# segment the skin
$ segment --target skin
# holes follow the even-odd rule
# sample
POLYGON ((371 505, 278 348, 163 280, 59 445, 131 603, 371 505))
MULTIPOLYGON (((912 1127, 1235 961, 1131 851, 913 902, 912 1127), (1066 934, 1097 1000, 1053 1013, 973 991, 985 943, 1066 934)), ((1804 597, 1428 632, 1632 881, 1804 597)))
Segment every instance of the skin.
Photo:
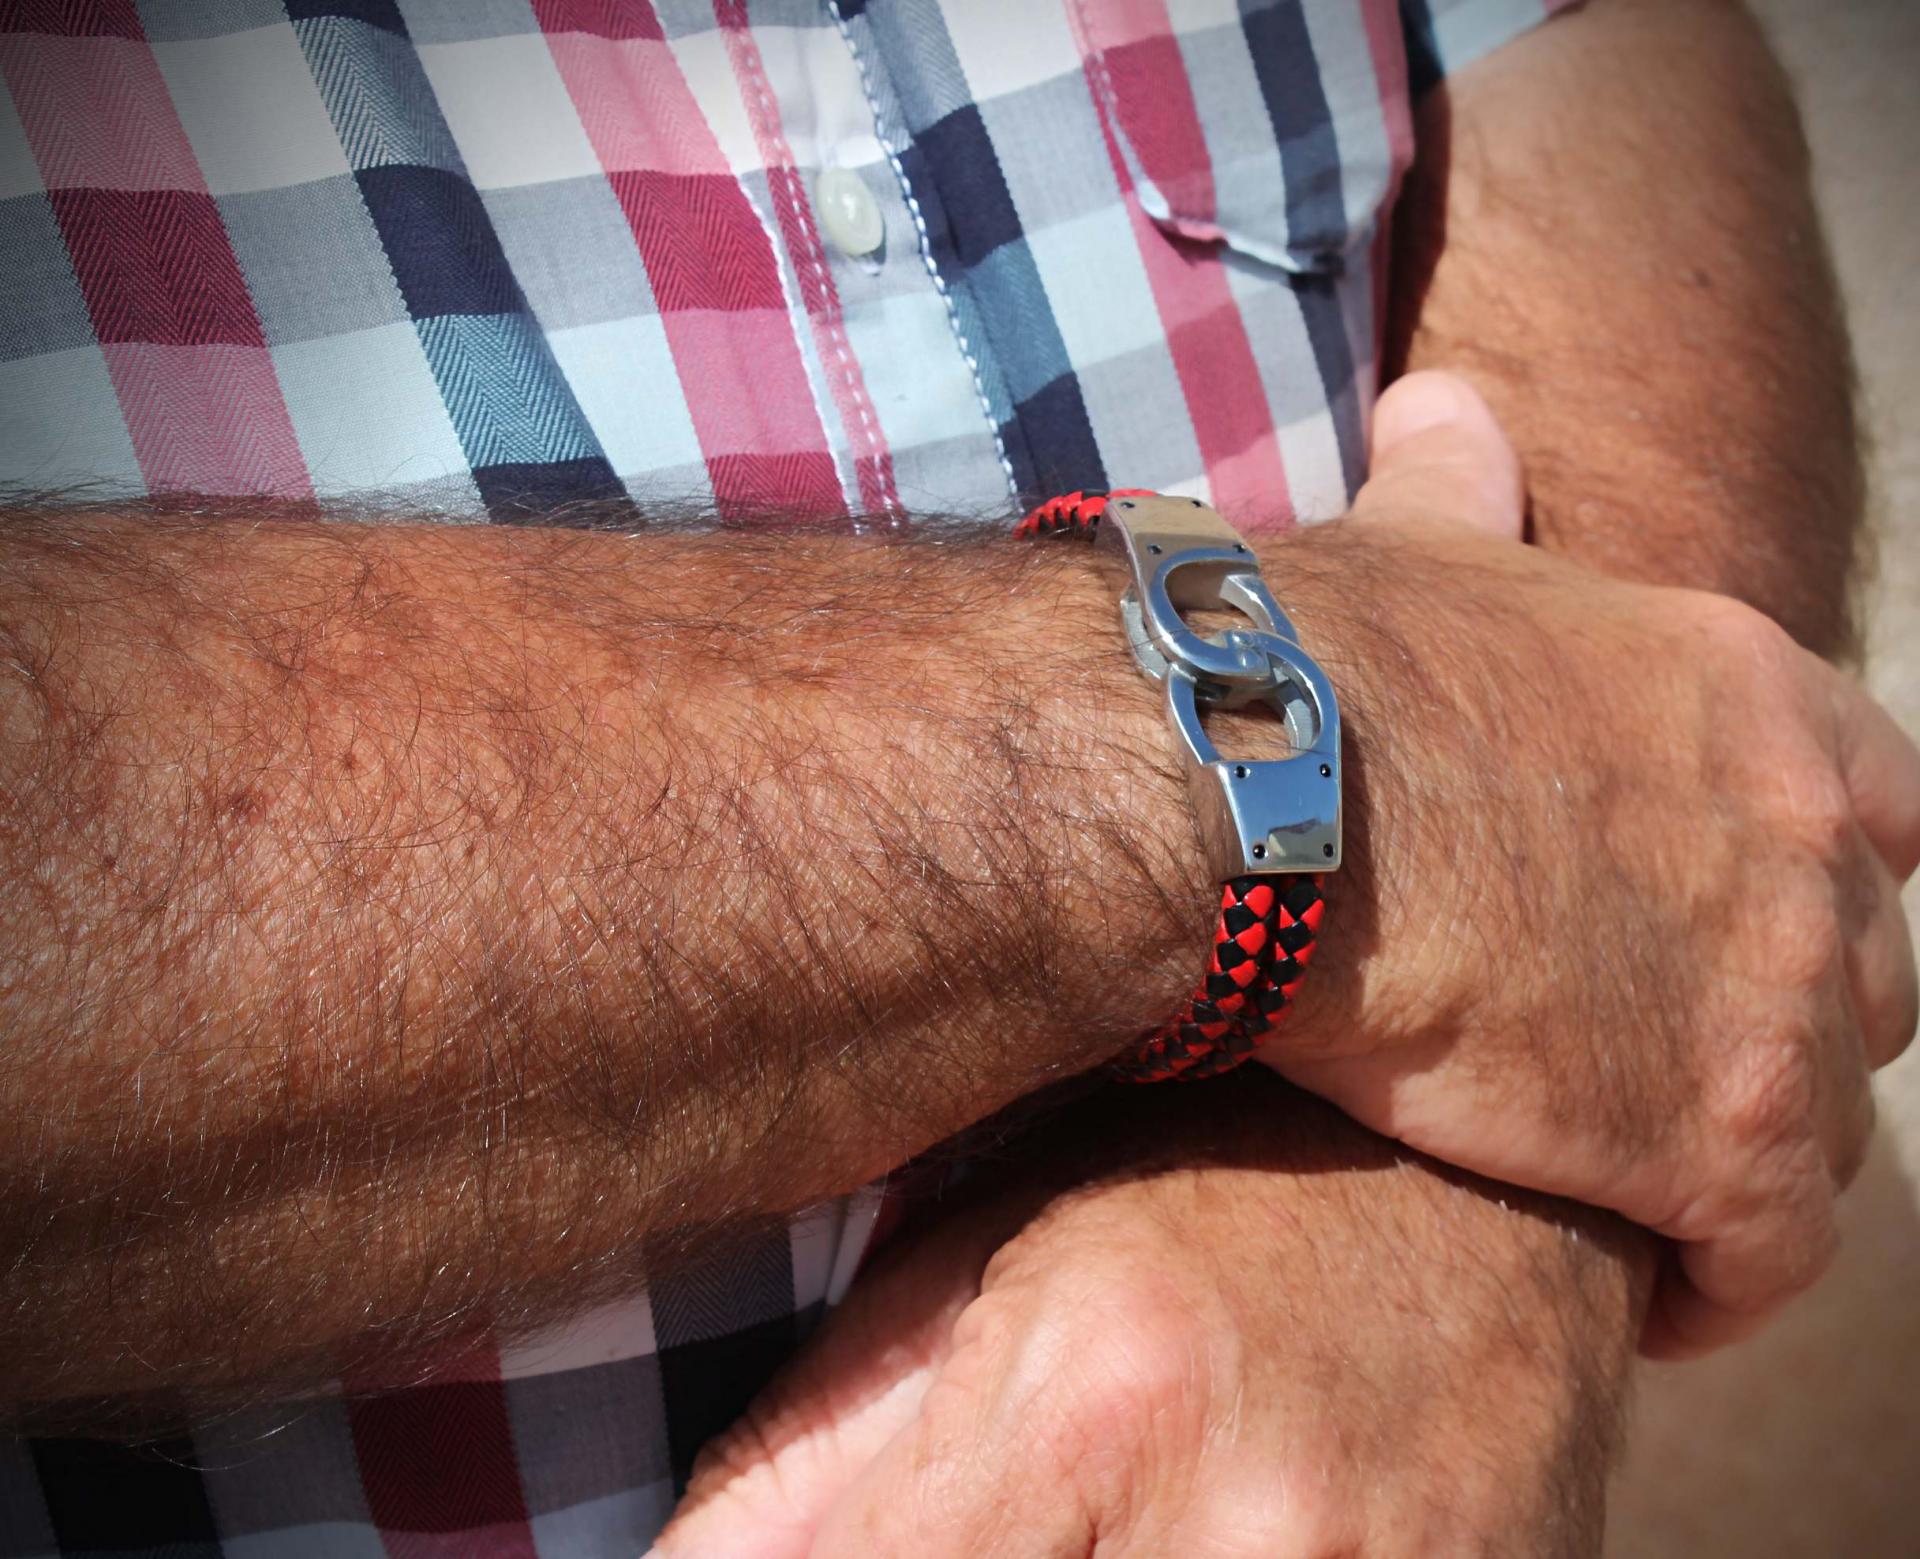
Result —
MULTIPOLYGON (((1076 858, 1086 833, 1124 845, 1180 804, 1159 734, 1094 673, 1068 706, 1020 670, 1035 627, 1107 645, 1110 588, 1050 562, 969 561, 947 572, 922 549, 838 544, 760 553, 668 538, 477 541, 468 573, 421 534, 199 524, 174 530, 52 513, 10 536, 10 618, 23 648, 7 747, 11 785, 8 946, 31 949, 7 988, 24 1045, 5 1102, 41 1151, 12 1162, 16 1399, 217 1381, 199 1341, 213 1331, 249 1378, 299 1372, 285 1337, 316 1337, 328 1351, 414 1341, 476 1308, 537 1315, 585 1281, 631 1280, 631 1250, 686 1225, 803 1200, 1111 1047, 1182 977, 1201 903, 1193 858, 1107 855, 1097 877, 1076 858), (687 753, 723 779, 691 793, 726 796, 782 888, 804 864, 819 923, 754 914, 760 883, 725 861, 645 872, 690 831, 656 755, 687 753), (926 602, 1036 602, 1021 635, 935 658, 919 611, 926 602), (735 722, 706 729, 662 685, 728 693, 750 674, 791 692, 747 740, 735 722), (1074 924, 1056 968, 1031 969, 1036 888, 1081 905, 1105 889, 1098 925, 1074 924), (846 705, 873 712, 862 742, 826 743, 805 679, 824 676, 846 705), (422 922, 437 932, 418 972, 372 1002, 366 977, 422 922), (776 1003, 714 975, 745 946, 791 970, 776 1003), (1076 795, 1070 815, 1036 804, 1017 837, 985 803, 1015 779, 1040 802, 1076 795), (835 811, 849 752, 886 754, 855 817, 835 811), (526 820, 496 860, 463 854, 472 831, 503 815, 526 820), (873 892, 872 867, 912 846, 914 895, 873 892), (709 911, 688 947, 627 929, 686 924, 670 911, 696 897, 709 911), (399 1140, 380 1102, 409 1099, 444 1129, 399 1140), (914 1012, 913 978, 943 978, 941 1022, 914 1012), (822 1066, 805 1043, 822 1030, 856 1035, 851 1051, 822 1066), (247 716, 278 699, 301 712, 294 739, 247 716), (756 620, 745 652, 713 619, 728 609, 756 620), (1085 977, 1088 1001, 1067 1025, 1050 1004, 1085 977), (166 948, 122 983, 140 935, 166 948), (559 1008, 529 1014, 512 998, 550 988, 559 1008), (341 777, 338 756, 364 734, 374 750, 341 777), (186 1044, 170 1016, 201 1009, 186 1044), (996 674, 954 687, 954 664, 996 674), (805 862, 781 845, 811 826, 805 862), (928 817, 929 795, 970 804, 928 817)), ((1358 657, 1377 625, 1344 622, 1342 588, 1368 567, 1427 566, 1468 605, 1436 623, 1405 607, 1413 642, 1459 642, 1486 577, 1433 537, 1356 529, 1346 538, 1276 540, 1272 559, 1312 640, 1368 701, 1358 657)), ((1358 1033, 1395 955, 1357 939, 1318 1021, 1358 1033)), ((1356 889, 1356 926, 1388 885, 1382 876, 1356 889)), ((1387 988, 1420 989, 1434 972, 1400 968, 1387 988)))
POLYGON ((1552 1555, 1589 1552, 1599 1531, 1606 1470, 1619 1436, 1619 1391, 1646 1285, 1614 1279, 1635 1266, 1636 1237, 1614 1219, 1452 1175, 1387 1143, 1265 1075, 1090 1101, 1003 1158, 941 1222, 886 1251, 802 1356, 705 1456, 653 1559, 728 1553, 763 1559, 905 1553, 944 1556, 1112 1553, 1273 1556, 1369 1552, 1552 1555))
MULTIPOLYGON (((854 1555, 864 1553, 1593 1553, 1600 1539, 1600 1484, 1645 1290, 1634 1281, 1638 1242, 1611 1226, 1512 1218, 1486 1195, 1438 1195, 1411 1166, 1378 1203, 1367 1170, 1384 1148, 1308 1113, 1307 1138, 1333 1162, 1334 1206, 1408 1215, 1393 1239, 1378 1218, 1316 1221, 1302 1212, 1326 1191, 1298 1161, 1183 1163, 1176 1191, 1147 1171, 1062 1192, 1034 1214, 1024 1184, 1002 1192, 996 1214, 1019 1229, 990 1261, 969 1261, 934 1239, 909 1248, 706 1458, 660 1554, 854 1555)), ((1631 916, 1614 883, 1638 888, 1602 830, 1540 890, 1481 909, 1560 951, 1553 962, 1516 956, 1491 987, 1425 988, 1419 998, 1455 1015, 1441 1032, 1341 1036, 1317 1055, 1288 1035, 1267 1059, 1408 1141, 1439 1136, 1447 1154, 1493 1164, 1553 1157, 1561 1191, 1593 1202, 1647 1179, 1673 1185, 1672 1140, 1620 1117, 1594 1184, 1581 1182, 1583 1156, 1601 1145, 1576 1103, 1635 1074, 1671 1106, 1671 1130, 1749 1154, 1734 1218, 1752 1217, 1746 1233, 1689 1246, 1662 1276, 1650 1336, 1692 1342, 1696 1315, 1751 1324, 1751 1313, 1712 1304, 1712 1285, 1740 1264, 1806 1260, 1780 1210, 1826 1205, 1857 1164, 1861 1095, 1820 1096, 1818 1045, 1774 1047, 1744 1025, 1822 998, 1811 965, 1784 960, 1778 936, 1721 942, 1727 977, 1699 992, 1720 1005, 1663 1027, 1629 1011, 1637 986, 1597 1000, 1616 947, 1599 938, 1587 963, 1558 922, 1631 916), (1448 1121, 1486 1119, 1543 1083, 1567 1092, 1522 1114, 1559 1124, 1540 1140, 1449 1135, 1448 1121), (1703 1088, 1678 1035, 1696 1023, 1748 1058, 1703 1088), (1570 983, 1589 992, 1584 1013, 1533 1006, 1570 983), (1529 1057, 1553 1024, 1561 1035, 1550 1074, 1529 1057), (1372 1092, 1391 1053, 1407 1068, 1372 1092), (1634 1048, 1610 1042, 1632 1020, 1634 1048)), ((1486 409, 1461 383, 1414 377, 1382 399, 1371 478, 1346 526, 1513 571, 1477 600, 1490 613, 1503 601, 1602 636, 1615 607, 1630 613, 1611 658, 1636 644, 1672 650, 1730 745, 1685 761, 1754 763, 1729 785, 1680 774, 1681 793, 1759 803, 1710 870, 1691 872, 1685 913, 1724 927, 1828 878, 1814 842, 1792 839, 1794 780, 1767 805, 1761 776, 1792 760, 1765 740, 1766 709, 1741 710, 1727 672, 1765 650, 1789 692, 1796 674, 1824 693, 1834 673, 1733 605, 1570 574, 1485 521, 1499 493, 1518 522, 1513 458, 1486 409), (1536 568, 1607 609, 1589 617, 1524 582, 1536 568)), ((1439 908, 1393 899, 1381 939, 1446 948, 1467 907, 1450 896, 1449 858, 1483 845, 1538 857, 1561 825, 1550 807, 1511 813, 1497 803, 1492 833, 1479 835, 1469 812, 1418 861, 1368 863, 1386 878, 1434 883, 1439 908)), ((1508 705, 1516 794, 1539 794, 1555 781, 1523 706, 1508 705)), ((1175 1161, 1203 1146, 1191 1118, 1155 1139, 1175 1161)), ((1480 965, 1446 952, 1422 965, 1430 981, 1480 965)), ((1505 686, 1525 675, 1519 662, 1490 662, 1482 674, 1505 686)), ((1385 583, 1371 599, 1387 621, 1407 621, 1385 583)), ((1805 1283, 1808 1267, 1771 1266, 1776 1286, 1805 1283)), ((1659 924, 1657 942, 1685 942, 1687 923, 1659 924)), ((1840 979, 1838 949, 1827 947, 1819 976, 1840 979)), ((1564 771, 1591 773, 1600 755, 1579 753, 1564 771)), ((1654 801, 1629 794, 1622 809, 1637 818, 1654 801)), ((1417 729, 1410 709, 1376 730, 1417 729)), ((1693 837, 1727 826, 1703 811, 1693 837)), ((1397 1010, 1383 989, 1370 1010, 1397 1010)))
MULTIPOLYGON (((1164 735, 1117 654, 1084 681, 1053 679, 1026 654, 1046 621, 1105 645, 1106 585, 1079 558, 850 541, 768 543, 304 526, 180 528, 67 517, 12 528, 3 612, 16 632, 5 742, 4 1026, 14 1039, 0 1089, 14 1400, 202 1382, 210 1331, 235 1377, 272 1375, 297 1337, 331 1351, 479 1307, 549 1313, 688 1226, 784 1210, 853 1185, 953 1129, 1125 1045, 1204 937, 1204 871, 1194 839, 1141 825, 1182 811, 1164 735)), ((1912 1034, 1912 972, 1892 883, 1920 856, 1920 757, 1873 705, 1755 612, 1721 598, 1618 582, 1435 517, 1479 500, 1451 445, 1418 434, 1346 522, 1261 546, 1347 707, 1355 843, 1333 955, 1275 1058, 1371 1125, 1480 1171, 1609 1206, 1681 1240, 1699 1302, 1749 1318, 1810 1280, 1862 1136, 1866 1067, 1912 1034), (1657 774, 1589 722, 1635 655, 1648 660, 1657 774), (1489 928, 1528 924, 1556 960, 1519 970, 1489 928), (1782 901, 1801 932, 1789 958, 1772 931, 1782 901), (1667 997, 1650 1010, 1623 967, 1667 997)))
POLYGON ((1715 591, 1761 609, 1807 649, 1844 661, 1855 647, 1848 583, 1860 544, 1861 479, 1846 331, 1808 181, 1808 154, 1789 87, 1752 17, 1731 0, 1596 0, 1518 38, 1421 100, 1416 129, 1420 153, 1397 214, 1387 373, 1439 368, 1461 375, 1484 397, 1513 441, 1527 476, 1533 541, 1617 577, 1715 591))
MULTIPOLYGON (((1812 195, 1808 154, 1791 90, 1757 23, 1736 0, 1597 0, 1526 34, 1427 95, 1417 107, 1418 156, 1395 218, 1394 287, 1387 328, 1387 375, 1447 369, 1480 393, 1511 440, 1525 474, 1529 540, 1618 578, 1717 592, 1756 608, 1812 653, 1845 665, 1859 650, 1850 586, 1871 541, 1860 527, 1864 492, 1845 322, 1812 195)), ((1884 991, 1892 1009, 1865 1022, 1900 1045, 1913 1031, 1910 941, 1896 907, 1867 958, 1848 954, 1854 986, 1884 991)), ((1755 1315, 1691 1302, 1678 1284, 1642 1342, 1666 1356, 1699 1352, 1752 1330, 1755 1315)), ((1868 864, 1869 894, 1883 903, 1890 886, 1868 864)), ((1448 410, 1430 399, 1401 429, 1448 410)))
MULTIPOLYGON (((1241 1079, 1226 1079, 1186 1123, 1156 1122, 1155 1138, 1181 1167, 1177 1215, 1150 1216, 1157 1180, 1087 1175, 1040 1204, 1024 1184, 986 1195, 1020 1231, 988 1262, 998 1232, 951 1251, 985 1220, 971 1207, 943 1233, 894 1249, 818 1342, 709 1455, 661 1552, 829 1553, 844 1550, 933 1552, 961 1520, 978 1553, 1086 1551, 1088 1520, 1107 1523, 1101 1552, 1158 1551, 1137 1524, 1142 1506, 1185 1525, 1181 1552, 1598 1552, 1609 1411, 1623 1400, 1645 1245, 1587 1239, 1450 1187, 1449 1222, 1409 1221, 1443 1235, 1429 1267, 1381 1234, 1388 1211, 1416 1205, 1438 1182, 1403 1158, 1389 1187, 1364 1173, 1376 1149, 1347 1122, 1290 1122, 1344 1171, 1312 1181, 1356 1187, 1336 1219, 1301 1219, 1313 1195, 1271 1159, 1255 1177, 1217 1161, 1209 1121, 1241 1079), (967 1401, 1013 1379, 1030 1423, 1173 1426, 1132 1444, 1126 1501, 1107 1463, 1010 1455, 967 1401), (1205 1354, 1243 1389, 1232 1411, 1193 1423, 1192 1310, 1207 1314, 1205 1354), (1449 1274, 1418 1306, 1446 1339, 1374 1318, 1381 1295, 1436 1269, 1449 1274), (1214 1454, 1256 1414, 1280 1425, 1257 1449, 1266 1477, 1249 1489, 1244 1460, 1214 1454), (1402 1393, 1355 1394, 1345 1384, 1409 1368, 1426 1370, 1412 1415, 1402 1393), (1233 1363, 1318 1350, 1340 1362, 1332 1371, 1301 1360, 1255 1382, 1233 1363), (1519 1403, 1570 1403, 1556 1424, 1507 1435, 1519 1403), (1148 1387, 1155 1413, 1101 1399, 1115 1380, 1148 1387), (1458 1280, 1463 1270, 1507 1272, 1496 1301, 1458 1280), (1296 1237, 1274 1252, 1255 1233, 1271 1220, 1296 1237), (1260 1303, 1233 1308, 1242 1275, 1258 1277, 1260 1303), (1078 1369, 1022 1375, 1022 1364, 1069 1357, 1078 1369), (1327 1295, 1327 1272, 1356 1274, 1350 1290, 1327 1295), (1030 1527, 992 1526, 995 1511, 1021 1512, 1030 1527), (1479 1500, 1490 1459, 1509 1474, 1479 1500), (1303 1482, 1329 1497, 1288 1501, 1303 1482), (966 1478, 939 1475, 966 1457, 966 1478)), ((1498 408, 1531 478, 1532 539, 1626 577, 1715 588, 1757 606, 1822 655, 1846 655, 1853 640, 1846 593, 1860 493, 1844 339, 1805 180, 1805 152, 1785 85, 1749 20, 1730 6, 1613 1, 1542 27, 1426 98, 1418 116, 1422 152, 1399 216, 1391 368, 1453 367, 1498 408)), ((1376 410, 1377 446, 1481 411, 1457 383, 1414 372, 1376 410)), ((1462 438, 1460 517, 1517 538, 1521 522, 1512 465, 1473 457, 1462 438)), ((1112 1139, 1098 1101, 1068 1157, 1112 1139)))
POLYGON ((17 517, 0 531, 0 615, 10 639, 0 740, 1 1026, 11 1037, 0 1081, 5 1330, 0 1397, 18 1402, 332 1375, 342 1357, 424 1347, 445 1327, 550 1316, 673 1258, 690 1233, 852 1189, 968 1122, 1119 1049, 1184 979, 1207 929, 1199 854, 1183 829, 1161 846, 1136 820, 1185 805, 1153 712, 1115 656, 1089 678, 1061 681, 1028 653, 1051 635, 1106 644, 1112 601, 1079 556, 1026 545, 724 534, 609 534, 59 514, 17 517))

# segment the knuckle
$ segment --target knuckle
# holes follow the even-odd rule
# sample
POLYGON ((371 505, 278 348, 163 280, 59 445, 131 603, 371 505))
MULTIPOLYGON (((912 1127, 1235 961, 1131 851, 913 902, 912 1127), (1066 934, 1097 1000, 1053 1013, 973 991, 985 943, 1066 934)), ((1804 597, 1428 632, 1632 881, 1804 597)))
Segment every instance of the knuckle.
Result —
MULTIPOLYGON (((1830 1267, 1839 1249, 1840 1235, 1834 1209, 1836 1193, 1822 1163, 1815 1166, 1819 1172, 1808 1173, 1801 1182, 1807 1189, 1794 1205, 1791 1237, 1783 1244, 1771 1302, 1778 1305, 1811 1288, 1830 1267)), ((1818 1160, 1817 1149, 1810 1156, 1818 1160)))
POLYGON ((1190 1314, 1154 1295, 1134 1293, 1101 1307, 1090 1323, 1103 1343, 1094 1349, 1076 1348, 1068 1373, 1080 1418, 1097 1432, 1108 1432, 1115 1424, 1141 1426, 1157 1424, 1171 1416, 1181 1417, 1203 1394, 1205 1363, 1190 1314))
POLYGON ((1781 825, 1820 862, 1835 867, 1852 855, 1856 825, 1852 800, 1846 784, 1832 762, 1823 755, 1787 756, 1776 769, 1776 793, 1781 825))
POLYGON ((1769 679, 1791 661, 1797 648, 1790 635, 1769 617, 1741 601, 1708 592, 1695 591, 1689 597, 1694 622, 1713 647, 1750 674, 1769 679))
POLYGON ((1830 879, 1821 871, 1784 869, 1774 876, 1765 904, 1754 904, 1759 917, 1757 956, 1764 960, 1761 988, 1770 992, 1776 1010, 1761 1013, 1762 1020, 1803 1040, 1814 1027, 1813 994, 1826 988, 1844 958, 1845 944, 1835 889, 1830 879), (1801 1009, 1784 1026, 1776 1005, 1797 999, 1801 1009))
POLYGON ((1714 1307, 1732 1316, 1761 1318, 1813 1285, 1831 1264, 1840 1242, 1835 1210, 1837 1192, 1822 1146, 1809 1137, 1782 1148, 1751 1169, 1738 1185, 1705 1199, 1689 1212, 1689 1229, 1675 1237, 1727 1252, 1712 1292, 1714 1307))
POLYGON ((1210 1555, 1271 1556, 1275 1559, 1354 1559, 1373 1551, 1369 1546, 1366 1517, 1368 1489, 1352 1476, 1317 1469, 1322 1476, 1312 1481, 1304 1478, 1243 1480, 1239 1486, 1210 1492, 1198 1503, 1193 1529, 1207 1534, 1210 1555))
POLYGON ((1005 1300, 991 1291, 966 1308, 954 1333, 956 1348, 993 1361, 1006 1401, 1016 1404, 1035 1448, 1047 1463, 1086 1488, 1103 1467, 1138 1467, 1156 1459, 1167 1444, 1200 1444, 1210 1384, 1203 1330, 1208 1324, 1191 1286, 1132 1262, 1101 1261, 1036 1277, 1036 1288, 1005 1300))
POLYGON ((1208 1440, 1198 1341, 1170 1316, 1135 1298, 1124 1303, 1083 1306, 1070 1328, 1062 1327, 1043 1351, 1050 1359, 1049 1380, 1022 1415, 1028 1446, 1054 1486, 1066 1491, 1101 1524, 1124 1524, 1158 1488, 1186 1484, 1193 1460, 1208 1440))
POLYGON ((1852 799, 1831 748, 1829 726, 1815 710, 1822 705, 1810 696, 1809 657, 1777 623, 1745 604, 1724 598, 1692 596, 1691 621, 1702 646, 1698 687, 1703 700, 1701 708, 1725 742, 1759 822, 1810 848, 1821 861, 1841 860, 1853 847, 1855 822, 1852 799))
POLYGON ((1815 1099, 1815 1083, 1811 1053, 1811 1030, 1797 1026, 1745 1045, 1722 1090, 1718 1114, 1719 1129, 1745 1160, 1769 1155, 1808 1133, 1815 1099))

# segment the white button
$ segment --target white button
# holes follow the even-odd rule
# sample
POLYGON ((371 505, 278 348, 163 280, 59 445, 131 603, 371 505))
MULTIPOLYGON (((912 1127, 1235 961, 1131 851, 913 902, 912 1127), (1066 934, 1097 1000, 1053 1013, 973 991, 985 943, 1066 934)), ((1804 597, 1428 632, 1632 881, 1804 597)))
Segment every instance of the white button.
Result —
POLYGON ((827 239, 848 256, 858 258, 872 254, 881 247, 884 239, 884 221, 878 203, 860 176, 849 170, 830 168, 819 173, 815 188, 815 201, 821 227, 827 239))

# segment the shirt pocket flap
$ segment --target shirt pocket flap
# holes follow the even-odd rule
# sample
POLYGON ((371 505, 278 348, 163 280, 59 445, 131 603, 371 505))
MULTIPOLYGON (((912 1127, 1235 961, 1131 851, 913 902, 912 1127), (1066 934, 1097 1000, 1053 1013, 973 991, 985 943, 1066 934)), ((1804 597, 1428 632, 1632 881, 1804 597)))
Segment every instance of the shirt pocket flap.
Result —
POLYGON ((1106 117, 1146 215, 1165 230, 1188 240, 1223 243, 1250 258, 1295 273, 1339 273, 1349 252, 1369 240, 1394 193, 1410 153, 1401 38, 1391 4, 1243 0, 1236 17, 1214 24, 1145 36, 1122 28, 1104 0, 1075 0, 1094 87, 1105 99, 1106 117))

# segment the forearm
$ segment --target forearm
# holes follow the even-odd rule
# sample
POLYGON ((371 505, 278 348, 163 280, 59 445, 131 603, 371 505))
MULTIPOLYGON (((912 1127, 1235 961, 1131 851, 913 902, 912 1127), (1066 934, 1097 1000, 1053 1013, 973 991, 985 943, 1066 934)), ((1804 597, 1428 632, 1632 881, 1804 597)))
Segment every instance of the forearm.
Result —
POLYGON ((1751 19, 1724 0, 1594 0, 1470 68, 1419 106, 1420 157, 1398 220, 1389 369, 1437 367, 1464 373, 1487 396, 1524 457, 1537 542, 1623 576, 1716 590, 1761 608, 1820 654, 1846 654, 1853 641, 1846 594, 1862 500, 1845 332, 1808 186, 1806 152, 1789 90, 1751 19))
MULTIPOLYGON (((1470 379, 1490 401, 1524 460, 1534 542, 1625 578, 1715 590, 1757 605, 1822 654, 1845 654, 1853 639, 1846 595, 1861 507, 1846 337, 1807 185, 1805 150, 1788 90, 1749 17, 1720 0, 1593 0, 1478 63, 1419 105, 1418 159, 1397 223, 1388 372, 1445 367, 1470 379)), ((1506 1291, 1512 1319, 1533 1335, 1558 1329, 1586 1340, 1577 1379, 1585 1413, 1615 1412, 1624 1401, 1655 1242, 1616 1220, 1571 1261, 1559 1247, 1590 1214, 1567 1207, 1558 1226, 1433 1182, 1435 1170, 1409 1158, 1373 1181, 1354 1215, 1354 1245, 1401 1246, 1391 1231, 1445 1204, 1473 1261, 1529 1274, 1506 1291)))
POLYGON ((668 1260, 677 1234, 840 1192, 1049 1078, 1089 1065, 1124 1044, 1188 979, 1206 915, 1198 848, 1133 820, 1185 811, 1156 708, 1113 643, 1111 589, 1074 549, 829 537, 641 534, 16 514, 0 535, 0 618, 9 640, 0 729, 1 1030, 0 1127, 5 1393, 10 1399, 317 1368, 358 1335, 399 1347, 478 1306, 508 1322, 634 1274, 641 1246, 668 1260))

